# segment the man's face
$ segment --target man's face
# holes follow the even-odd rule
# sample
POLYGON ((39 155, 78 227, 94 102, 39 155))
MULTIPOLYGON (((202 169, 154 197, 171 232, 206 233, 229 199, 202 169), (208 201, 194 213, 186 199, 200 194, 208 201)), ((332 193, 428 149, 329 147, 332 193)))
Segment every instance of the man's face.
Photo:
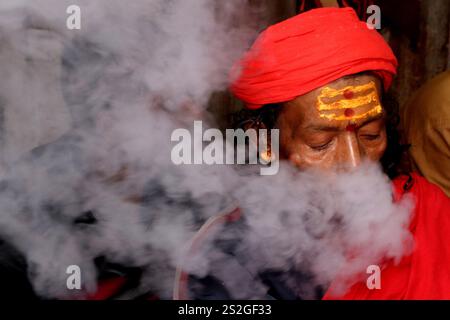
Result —
POLYGON ((314 167, 324 169, 345 170, 358 166, 363 159, 379 161, 385 151, 387 144, 385 125, 385 115, 380 103, 380 82, 376 77, 368 75, 362 75, 338 80, 295 99, 285 104, 281 111, 278 119, 277 126, 280 130, 280 146, 282 155, 287 158, 300 169, 314 167))

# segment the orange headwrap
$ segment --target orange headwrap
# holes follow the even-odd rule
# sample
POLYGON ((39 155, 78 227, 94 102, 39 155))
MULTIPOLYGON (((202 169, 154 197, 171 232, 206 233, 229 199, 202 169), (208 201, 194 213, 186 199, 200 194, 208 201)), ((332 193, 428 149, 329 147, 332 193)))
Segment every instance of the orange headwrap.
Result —
POLYGON ((250 109, 257 109, 266 104, 286 102, 345 76, 367 71, 373 71, 380 77, 386 90, 391 84, 392 78, 396 73, 397 61, 391 49, 379 33, 375 30, 369 29, 366 23, 359 20, 353 9, 349 8, 322 8, 312 10, 301 14, 270 27, 261 34, 253 46, 240 62, 233 67, 231 90, 236 96, 245 102, 250 109))

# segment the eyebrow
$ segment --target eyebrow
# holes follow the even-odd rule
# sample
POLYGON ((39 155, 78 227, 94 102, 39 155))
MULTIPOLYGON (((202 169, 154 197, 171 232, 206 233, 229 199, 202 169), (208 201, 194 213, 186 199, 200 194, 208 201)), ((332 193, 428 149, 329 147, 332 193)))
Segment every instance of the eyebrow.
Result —
MULTIPOLYGON (((334 132, 338 132, 342 129, 338 126, 322 125, 315 125, 313 124, 308 126, 304 129, 318 131, 334 132)), ((370 123, 381 119, 385 117, 384 113, 382 113, 367 119, 359 125, 358 124, 358 128, 360 128, 370 123)))
POLYGON ((336 132, 341 130, 340 127, 335 126, 319 125, 310 125, 305 128, 305 129, 310 130, 319 131, 336 132))
POLYGON ((385 117, 385 112, 378 114, 377 115, 367 119, 358 126, 358 128, 360 128, 370 123, 378 120, 386 118, 385 117))

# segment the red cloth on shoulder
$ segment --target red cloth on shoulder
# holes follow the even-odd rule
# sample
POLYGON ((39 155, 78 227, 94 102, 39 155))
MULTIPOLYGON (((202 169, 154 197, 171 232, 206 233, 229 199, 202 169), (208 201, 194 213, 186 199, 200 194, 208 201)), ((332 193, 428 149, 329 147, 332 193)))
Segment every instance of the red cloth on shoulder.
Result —
POLYGON ((360 21, 354 10, 350 8, 320 8, 303 13, 270 27, 260 35, 253 46, 235 66, 232 71, 230 88, 234 95, 244 101, 249 109, 257 109, 266 104, 286 102, 345 76, 367 71, 372 71, 378 75, 386 89, 391 85, 392 79, 396 73, 397 61, 391 49, 379 33, 375 30, 370 30, 365 22, 360 21))
POLYGON ((114 277, 100 281, 97 286, 97 291, 93 294, 86 297, 86 300, 106 300, 112 297, 116 294, 123 288, 127 281, 126 277, 122 276, 114 277))
MULTIPOLYGON (((381 289, 368 289, 365 282, 356 283, 343 297, 333 297, 328 291, 323 300, 339 299, 348 300, 397 300, 450 299, 450 199, 435 185, 429 182, 424 178, 414 174, 413 178, 414 182, 410 191, 415 199, 416 205, 413 219, 410 226, 410 230, 414 237, 415 245, 413 253, 405 258, 397 266, 389 262, 381 272, 381 289)), ((407 180, 406 176, 393 180, 396 196, 401 197, 403 193, 403 186, 407 180)))

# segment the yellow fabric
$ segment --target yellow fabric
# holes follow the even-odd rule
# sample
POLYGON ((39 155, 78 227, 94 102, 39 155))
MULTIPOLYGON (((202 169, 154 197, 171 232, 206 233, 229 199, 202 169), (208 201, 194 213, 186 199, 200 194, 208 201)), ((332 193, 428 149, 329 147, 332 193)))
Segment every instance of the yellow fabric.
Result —
POLYGON ((411 146, 410 152, 415 168, 425 177, 430 181, 440 186, 450 198, 450 72, 445 72, 430 81, 419 90, 412 98, 402 111, 402 120, 407 139, 411 146))

